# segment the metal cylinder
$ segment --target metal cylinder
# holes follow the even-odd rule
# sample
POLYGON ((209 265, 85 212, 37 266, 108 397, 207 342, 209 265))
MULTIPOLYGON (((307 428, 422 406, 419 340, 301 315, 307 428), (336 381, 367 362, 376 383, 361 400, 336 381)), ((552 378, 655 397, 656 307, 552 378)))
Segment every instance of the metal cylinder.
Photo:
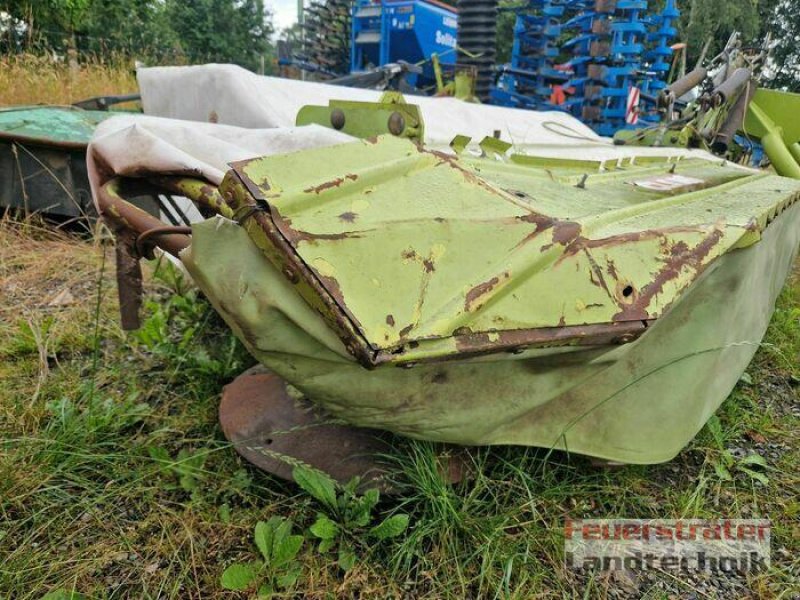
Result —
POLYGON ((496 51, 496 36, 497 0, 458 0, 458 18, 457 41, 458 47, 457 62, 461 65, 475 66, 476 71, 476 94, 482 102, 488 101, 490 88, 493 82, 496 51))
POLYGON ((757 86, 754 81, 750 81, 748 87, 739 96, 734 105, 729 112, 724 123, 717 133, 712 143, 712 149, 719 154, 724 154, 728 149, 736 133, 741 127, 745 117, 747 109, 756 90, 757 86))
POLYGON ((702 83, 708 73, 707 68, 699 67, 693 70, 674 82, 662 91, 659 97, 658 103, 662 106, 667 106, 702 83))
POLYGON ((737 97, 748 83, 751 80, 752 74, 751 70, 746 68, 738 68, 713 91, 711 95, 715 105, 719 106, 737 97))

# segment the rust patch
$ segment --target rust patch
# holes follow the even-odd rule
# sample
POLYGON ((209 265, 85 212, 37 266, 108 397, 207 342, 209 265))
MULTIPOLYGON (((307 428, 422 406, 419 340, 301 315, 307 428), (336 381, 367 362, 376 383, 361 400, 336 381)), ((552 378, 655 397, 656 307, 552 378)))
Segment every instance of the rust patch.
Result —
POLYGON ((493 277, 487 281, 479 284, 470 289, 465 296, 465 310, 469 312, 481 307, 483 303, 479 301, 492 291, 503 280, 508 280, 510 276, 509 272, 505 272, 500 275, 493 277))
POLYGON ((609 276, 611 276, 614 280, 618 279, 618 273, 614 261, 610 259, 607 259, 607 263, 606 270, 609 276))
MULTIPOLYGON (((535 229, 514 246, 515 250, 523 246, 535 238, 544 231, 552 227, 554 223, 554 219, 538 213, 532 213, 519 217, 515 217, 515 220, 535 224, 535 229)), ((553 244, 542 246, 541 250, 544 251, 546 247, 548 248, 553 244)))
POLYGON ((392 314, 388 314, 386 318, 386 322, 389 326, 394 327, 395 325, 395 320, 392 314))
POLYGON ((602 270, 588 250, 583 249, 591 268, 590 275, 590 281, 595 285, 602 288, 612 299, 614 299, 604 278, 602 270))
POLYGON ((304 192, 308 193, 312 193, 318 194, 325 190, 340 186, 344 182, 344 178, 336 178, 336 179, 323 183, 319 185, 304 189, 304 192))
POLYGON ((354 239, 362 237, 361 232, 355 232, 347 231, 339 233, 322 234, 296 230, 292 226, 291 219, 282 217, 273 209, 270 213, 276 226, 289 242, 296 246, 300 242, 316 243, 318 241, 323 240, 334 241, 348 239, 354 239))
POLYGON ((348 174, 343 177, 336 178, 336 179, 302 190, 307 193, 312 193, 319 194, 324 191, 335 187, 339 187, 346 180, 354 180, 358 179, 358 176, 354 174, 348 174))
POLYGON ((532 212, 534 213, 527 214, 523 216, 515 217, 516 220, 528 223, 532 223, 536 225, 535 233, 538 233, 553 226, 556 220, 543 214, 532 212))
POLYGON ((542 232, 548 229, 552 229, 552 243, 543 245, 539 250, 546 251, 556 243, 569 247, 576 239, 580 239, 581 226, 578 222, 558 220, 538 213, 532 213, 521 217, 517 217, 517 220, 535 224, 535 229, 518 243, 515 247, 515 249, 519 248, 538 236, 542 232))
POLYGON ((355 221, 358 215, 356 213, 350 212, 348 211, 341 214, 338 217, 340 220, 345 222, 352 223, 355 221))
POLYGON ((664 285, 668 282, 678 278, 684 266, 694 269, 696 275, 700 274, 705 267, 702 262, 712 249, 719 241, 724 233, 721 229, 716 228, 691 250, 684 242, 677 242, 670 250, 669 257, 665 260, 664 264, 653 280, 642 288, 635 300, 629 306, 623 307, 621 311, 612 317, 613 321, 645 320, 649 318, 649 314, 646 309, 654 297, 663 291, 664 285))
POLYGON ((523 350, 529 347, 548 347, 568 345, 605 345, 627 343, 636 339, 646 330, 647 324, 639 320, 630 322, 597 324, 559 327, 551 327, 523 330, 513 330, 496 333, 492 338, 487 332, 475 333, 454 337, 461 359, 466 355, 479 355, 504 351, 523 350))
POLYGON ((558 243, 566 246, 580 236, 581 229, 581 225, 578 223, 570 221, 555 221, 553 225, 553 231, 552 235, 554 243, 558 243))
POLYGON ((425 272, 428 273, 435 271, 435 265, 433 261, 432 255, 427 258, 422 258, 414 249, 407 249, 401 252, 401 257, 405 260, 418 262, 422 265, 425 272))
POLYGON ((572 242, 568 244, 563 253, 556 262, 556 266, 565 259, 576 254, 585 249, 603 248, 621 245, 628 243, 659 238, 666 239, 666 234, 677 233, 703 233, 704 231, 701 227, 693 226, 691 227, 681 226, 679 227, 672 227, 655 230, 645 230, 637 231, 596 239, 591 239, 581 236, 576 237, 572 242))
POLYGON ((400 337, 402 338, 406 337, 409 332, 413 329, 414 326, 415 325, 411 324, 401 329, 399 333, 400 337))

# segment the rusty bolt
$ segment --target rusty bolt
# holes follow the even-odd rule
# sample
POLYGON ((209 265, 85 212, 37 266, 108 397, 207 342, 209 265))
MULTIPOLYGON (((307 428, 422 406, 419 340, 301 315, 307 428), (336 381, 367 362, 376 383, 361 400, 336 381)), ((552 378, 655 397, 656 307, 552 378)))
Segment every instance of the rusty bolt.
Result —
POLYGON ((398 136, 402 134, 405 128, 405 120, 403 116, 398 112, 393 112, 390 116, 388 120, 388 128, 390 132, 394 135, 398 136))
POLYGON ((341 130, 345 124, 345 115, 342 110, 337 108, 332 111, 330 118, 332 127, 337 130, 341 130))

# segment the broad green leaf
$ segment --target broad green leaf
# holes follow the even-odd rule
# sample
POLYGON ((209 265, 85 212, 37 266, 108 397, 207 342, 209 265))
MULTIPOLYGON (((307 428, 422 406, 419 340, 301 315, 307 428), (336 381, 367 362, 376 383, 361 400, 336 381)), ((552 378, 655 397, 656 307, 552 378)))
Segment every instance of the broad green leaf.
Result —
POLYGON ((356 491, 361 480, 361 477, 355 476, 346 483, 343 488, 345 492, 352 496, 356 495, 356 491))
POLYGON ((351 503, 349 510, 349 516, 347 523, 350 528, 360 528, 365 527, 372 521, 372 515, 363 498, 359 498, 351 503))
POLYGON ((270 598, 274 595, 274 591, 271 585, 267 584, 263 584, 263 585, 259 587, 257 594, 257 598, 270 598))
POLYGON ((338 564, 340 568, 344 571, 348 571, 355 566, 357 559, 355 554, 352 549, 348 547, 343 545, 339 550, 338 557, 338 564))
POLYGON ((300 576, 302 568, 298 563, 294 563, 286 573, 276 578, 277 587, 285 589, 294 586, 300 576))
POLYGON ((257 570, 255 565, 251 563, 234 563, 227 568, 223 573, 221 577, 221 584, 224 589, 238 591, 244 590, 250 587, 256 577, 257 570))
POLYGON ((406 529, 409 522, 409 518, 407 514, 398 514, 389 517, 370 531, 370 534, 379 540, 383 540, 401 535, 406 529))
POLYGON ((364 500, 366 506, 368 511, 372 511, 378 503, 380 499, 380 493, 378 489, 374 488, 366 491, 363 496, 364 500))
POLYGON ((272 557, 272 566, 275 568, 286 564, 293 560, 299 551, 304 540, 303 536, 299 535, 290 535, 275 544, 272 557))
POLYGON ((739 471, 740 470, 761 483, 766 486, 769 482, 769 478, 762 472, 756 471, 747 467, 739 467, 739 471))
POLYGON ((318 549, 320 553, 325 553, 329 551, 335 544, 335 539, 324 539, 319 543, 318 549))
POLYGON ((192 492, 198 489, 198 484, 197 480, 193 475, 189 474, 184 474, 179 479, 179 483, 182 489, 188 492, 192 492))
POLYGON ((260 521, 255 525, 254 538, 255 543, 267 564, 271 563, 274 530, 272 521, 269 523, 260 521))
POLYGON ((739 381, 742 383, 746 385, 752 385, 753 383, 752 377, 746 372, 741 375, 739 381))
POLYGON ((151 447, 153 446, 147 448, 148 452, 151 458, 157 462, 162 463, 172 463, 172 460, 167 450, 161 447, 151 447))
POLYGON ((721 462, 714 463, 714 468, 716 473, 719 478, 726 481, 731 481, 732 477, 727 467, 721 462))
POLYGON ((754 453, 749 455, 745 457, 740 460, 740 464, 749 465, 755 465, 767 468, 768 465, 767 462, 763 457, 759 455, 754 453))
POLYGON ((333 539, 337 536, 339 529, 338 524, 326 516, 319 513, 316 521, 310 528, 311 533, 316 537, 325 540, 329 540, 333 539))
POLYGON ((721 454, 722 461, 726 466, 730 467, 735 463, 735 459, 729 451, 725 450, 721 454))
POLYGON ((293 477, 295 481, 301 488, 318 501, 331 510, 336 510, 337 506, 336 497, 336 488, 334 480, 324 473, 320 471, 303 466, 296 466, 293 470, 293 477))
POLYGON ((724 445, 724 436, 721 423, 719 419, 716 415, 712 415, 712 417, 708 420, 706 425, 713 438, 719 447, 722 448, 724 445))

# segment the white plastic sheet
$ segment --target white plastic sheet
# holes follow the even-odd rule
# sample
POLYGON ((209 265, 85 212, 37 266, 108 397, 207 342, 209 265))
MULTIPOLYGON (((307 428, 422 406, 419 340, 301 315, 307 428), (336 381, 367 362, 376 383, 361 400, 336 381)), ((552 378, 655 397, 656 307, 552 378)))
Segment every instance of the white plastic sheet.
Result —
MULTIPOLYGON (((198 66, 140 68, 137 73, 144 109, 147 114, 175 119, 219 123, 248 128, 293 127, 298 110, 305 105, 326 105, 333 99, 377 102, 383 92, 350 88, 320 83, 260 76, 233 65, 210 64, 198 66)), ((672 148, 648 148, 615 146, 610 139, 601 137, 576 119, 562 112, 540 112, 486 105, 466 103, 455 98, 407 96, 406 101, 420 106, 424 121, 426 145, 446 148, 456 135, 467 135, 477 142, 499 130, 501 139, 513 143, 517 151, 546 157, 576 157, 599 160, 615 159, 635 155, 680 155, 695 154, 711 157, 703 152, 672 148)))

